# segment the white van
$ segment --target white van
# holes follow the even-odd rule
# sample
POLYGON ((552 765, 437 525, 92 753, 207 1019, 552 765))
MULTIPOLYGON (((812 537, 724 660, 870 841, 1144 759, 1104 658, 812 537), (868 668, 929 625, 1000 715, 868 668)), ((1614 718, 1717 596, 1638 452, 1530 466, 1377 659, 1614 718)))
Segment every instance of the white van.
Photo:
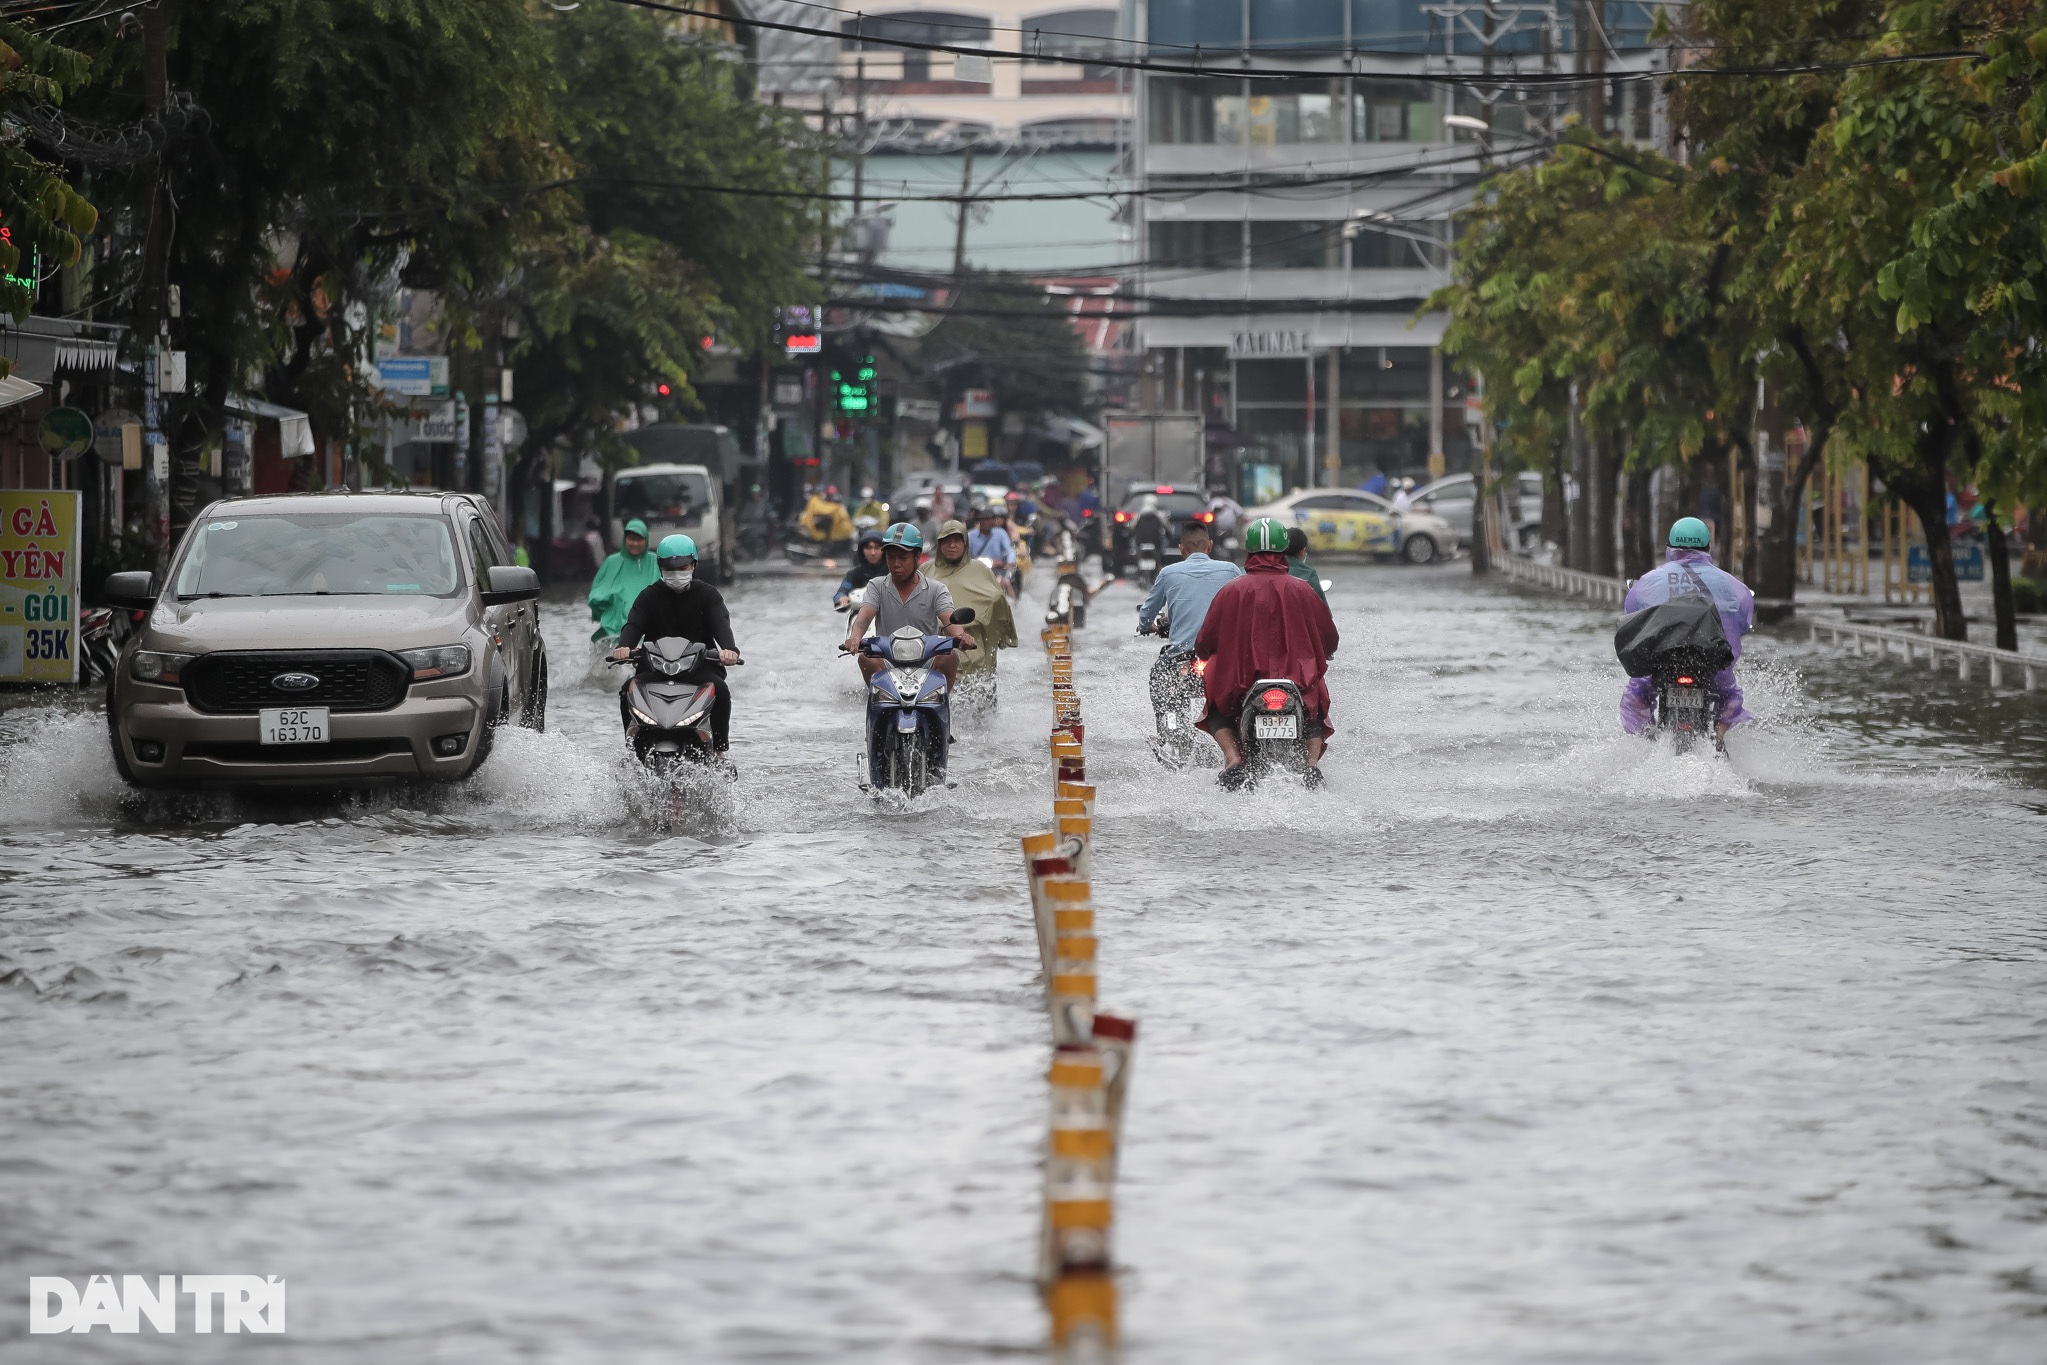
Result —
POLYGON ((678 533, 690 536, 698 546, 698 573, 708 582, 715 584, 728 581, 726 520, 721 485, 706 466, 693 464, 655 464, 624 467, 612 475, 609 493, 609 544, 614 550, 621 546, 625 522, 636 518, 646 523, 652 548, 668 535, 678 533))

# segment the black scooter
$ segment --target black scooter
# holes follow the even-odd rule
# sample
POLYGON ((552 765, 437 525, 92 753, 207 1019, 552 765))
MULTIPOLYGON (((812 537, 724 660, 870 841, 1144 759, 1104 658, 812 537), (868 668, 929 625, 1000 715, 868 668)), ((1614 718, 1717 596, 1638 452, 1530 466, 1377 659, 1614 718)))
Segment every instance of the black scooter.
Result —
POLYGON ((1260 679, 1251 686, 1241 710, 1237 732, 1246 763, 1245 785, 1253 784, 1274 771, 1308 777, 1311 769, 1307 756, 1307 712, 1298 684, 1288 679, 1260 679))
POLYGON ((716 647, 674 636, 640 643, 627 661, 612 660, 614 666, 631 666, 636 670, 624 693, 628 720, 625 736, 639 762, 654 773, 672 775, 685 763, 711 767, 721 762, 713 746, 710 715, 716 696, 717 677, 706 667, 716 656, 716 647))
POLYGON ((1724 752, 1724 745, 1716 733, 1720 704, 1710 685, 1712 672, 1688 651, 1679 651, 1659 657, 1653 676, 1655 691, 1655 733, 1670 735, 1674 754, 1688 754, 1700 743, 1710 739, 1717 751, 1724 752))

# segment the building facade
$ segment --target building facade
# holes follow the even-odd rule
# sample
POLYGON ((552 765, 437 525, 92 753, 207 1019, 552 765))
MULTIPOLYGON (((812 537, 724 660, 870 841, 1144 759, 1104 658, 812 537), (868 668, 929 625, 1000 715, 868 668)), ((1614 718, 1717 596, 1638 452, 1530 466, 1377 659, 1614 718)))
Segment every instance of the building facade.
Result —
POLYGON ((1646 45, 1652 6, 1614 1, 1584 5, 1428 3, 1423 0, 1130 0, 1127 22, 1153 64, 1214 66, 1214 74, 1136 72, 1129 164, 1136 257, 1131 268, 1146 405, 1161 411, 1200 411, 1251 449, 1237 495, 1263 498, 1273 486, 1353 485, 1376 473, 1422 479, 1471 467, 1471 441, 1463 422, 1465 376, 1446 371, 1438 347, 1447 319, 1420 311, 1432 291, 1449 282, 1455 213, 1471 201, 1482 167, 1537 154, 1568 112, 1593 113, 1611 131, 1647 142, 1661 138, 1653 80, 1639 79, 1665 60, 1646 45), (1556 74, 1604 68, 1578 91, 1513 79, 1520 73, 1556 74), (1286 78, 1231 75, 1232 69, 1285 70, 1286 78))

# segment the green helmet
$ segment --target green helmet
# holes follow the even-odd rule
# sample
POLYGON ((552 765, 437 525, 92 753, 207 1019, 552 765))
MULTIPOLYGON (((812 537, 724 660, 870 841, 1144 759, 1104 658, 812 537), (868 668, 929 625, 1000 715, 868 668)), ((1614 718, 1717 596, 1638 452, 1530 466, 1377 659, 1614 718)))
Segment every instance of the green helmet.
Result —
POLYGON ((1671 527, 1667 544, 1673 548, 1704 550, 1710 548, 1710 532, 1705 522, 1698 518, 1689 516, 1678 519, 1671 527))
POLYGON ((661 540, 656 549, 657 560, 664 568, 669 561, 686 559, 694 561, 697 556, 697 546, 691 537, 681 534, 671 534, 661 540))
POLYGON ((1277 518, 1265 517, 1253 522, 1245 533, 1244 542, 1247 552, 1267 552, 1286 553, 1288 546, 1288 530, 1277 518))
POLYGON ((884 549, 892 547, 901 548, 913 551, 921 551, 924 543, 921 533, 916 526, 906 522, 898 522, 891 525, 882 537, 884 549))

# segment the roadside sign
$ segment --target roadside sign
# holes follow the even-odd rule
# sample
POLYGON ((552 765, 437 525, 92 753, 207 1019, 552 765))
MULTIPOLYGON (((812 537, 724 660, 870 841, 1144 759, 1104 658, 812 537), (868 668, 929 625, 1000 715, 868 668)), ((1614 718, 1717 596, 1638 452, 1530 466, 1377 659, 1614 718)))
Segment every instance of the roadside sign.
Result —
MULTIPOLYGON (((1985 550, 1981 544, 1954 544, 1950 548, 1959 582, 1980 582, 1985 580, 1985 550)), ((1907 581, 1913 583, 1929 583, 1931 579, 1930 561, 1924 544, 1907 545, 1907 581)))
POLYGON ((447 356, 390 356, 375 361, 375 384, 386 391, 415 397, 446 397, 449 392, 449 362, 447 356))
POLYGON ((139 467, 140 436, 144 425, 141 417, 130 410, 116 407, 102 412, 94 422, 94 449, 99 459, 111 466, 124 466, 124 428, 133 426, 136 434, 133 439, 137 452, 137 463, 134 467, 139 467))
POLYGON ((67 461, 75 458, 93 447, 95 439, 94 424, 89 415, 75 407, 57 407, 47 412, 38 424, 37 437, 39 445, 54 458, 67 461))
POLYGON ((78 582, 81 568, 78 492, 41 490, 0 490, 0 681, 74 683, 77 679, 78 582))
POLYGON ((458 413, 458 405, 451 401, 416 405, 409 410, 410 419, 407 439, 412 442, 431 443, 451 443, 466 439, 466 413, 458 413))

